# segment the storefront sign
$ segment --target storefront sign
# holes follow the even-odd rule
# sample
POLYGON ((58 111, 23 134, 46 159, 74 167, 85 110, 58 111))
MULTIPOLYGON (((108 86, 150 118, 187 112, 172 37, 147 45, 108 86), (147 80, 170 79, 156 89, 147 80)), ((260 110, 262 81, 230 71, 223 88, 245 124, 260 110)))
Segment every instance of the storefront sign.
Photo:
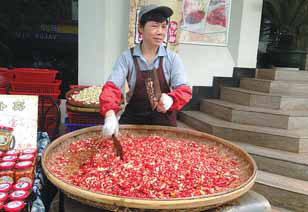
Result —
POLYGON ((40 40, 59 41, 76 41, 78 40, 78 36, 75 34, 58 33, 44 32, 16 32, 15 35, 17 39, 24 40, 40 40))
POLYGON ((49 40, 55 40, 57 39, 57 35, 55 33, 41 32, 34 33, 32 32, 16 32, 16 37, 20 39, 32 39, 49 40))

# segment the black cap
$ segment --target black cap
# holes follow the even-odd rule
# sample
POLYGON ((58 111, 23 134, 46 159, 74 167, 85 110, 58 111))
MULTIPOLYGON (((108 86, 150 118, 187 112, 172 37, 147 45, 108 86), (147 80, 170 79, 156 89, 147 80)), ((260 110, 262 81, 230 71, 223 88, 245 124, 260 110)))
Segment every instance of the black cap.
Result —
POLYGON ((148 5, 147 5, 143 7, 142 7, 138 15, 138 17, 139 21, 140 21, 143 15, 151 11, 159 11, 167 18, 168 18, 173 15, 173 10, 169 7, 165 6, 161 6, 152 4, 148 5))

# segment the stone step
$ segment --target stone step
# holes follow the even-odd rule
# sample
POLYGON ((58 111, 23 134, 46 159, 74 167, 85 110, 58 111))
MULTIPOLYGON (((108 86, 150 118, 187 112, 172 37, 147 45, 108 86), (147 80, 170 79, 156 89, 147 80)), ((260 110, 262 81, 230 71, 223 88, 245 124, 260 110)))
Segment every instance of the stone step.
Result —
MULTIPOLYGON (((246 150, 255 160, 259 169, 264 171, 302 180, 308 181, 308 153, 295 153, 284 151, 268 148, 258 146, 239 142, 235 142, 231 142, 235 144, 246 150)), ((190 126, 181 121, 178 121, 178 127, 187 128, 193 129, 190 126)))
POLYGON ((267 148, 257 146, 238 142, 232 142, 235 144, 243 148, 253 157, 257 164, 259 170, 260 170, 276 174, 284 176, 301 180, 308 181, 308 153, 294 153, 283 151, 267 148))
POLYGON ((257 69, 256 74, 256 78, 262 79, 275 80, 286 80, 291 81, 293 80, 308 81, 308 72, 306 71, 301 71, 297 69, 293 68, 281 68, 277 67, 274 69, 257 69))
POLYGON ((293 96, 273 94, 252 91, 240 88, 230 87, 221 87, 221 91, 220 95, 222 100, 228 101, 242 105, 254 107, 258 107, 274 109, 291 110, 308 110, 308 96, 293 96))
POLYGON ((217 99, 202 99, 200 106, 200 111, 201 111, 227 121, 244 124, 271 127, 284 129, 288 129, 307 128, 308 131, 308 110, 299 111, 285 110, 278 110, 262 108, 245 106, 217 99))
POLYGON ((294 67, 273 67, 274 70, 283 71, 302 71, 298 68, 294 67))
POLYGON ((308 81, 288 81, 268 80, 264 79, 246 78, 241 78, 240 83, 240 87, 244 89, 260 92, 275 94, 287 95, 304 96, 308 97, 308 81))
POLYGON ((253 188, 253 190, 259 193, 269 200, 272 205, 284 208, 295 211, 302 212, 307 212, 308 204, 308 182, 287 177, 269 173, 259 170, 257 173, 257 177, 256 182, 253 188))
POLYGON ((295 129, 289 130, 266 127, 257 126, 242 124, 234 123, 219 119, 207 114, 200 111, 183 111, 179 113, 179 119, 186 124, 197 130, 212 134, 216 136, 224 138, 231 141, 246 143, 269 148, 298 153, 301 152, 308 152, 308 129, 295 129))
POLYGON ((183 128, 194 129, 192 128, 184 122, 180 121, 182 120, 177 120, 177 127, 182 128, 183 128))

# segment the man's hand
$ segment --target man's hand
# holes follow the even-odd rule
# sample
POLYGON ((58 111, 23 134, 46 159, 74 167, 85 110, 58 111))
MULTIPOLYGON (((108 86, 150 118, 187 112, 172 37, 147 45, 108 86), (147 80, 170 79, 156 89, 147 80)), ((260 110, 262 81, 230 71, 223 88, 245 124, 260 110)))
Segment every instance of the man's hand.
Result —
POLYGON ((160 100, 157 106, 157 111, 160 112, 165 113, 169 110, 173 103, 173 101, 172 97, 171 97, 168 95, 164 93, 162 93, 160 100))
POLYGON ((104 124, 102 128, 102 135, 108 138, 110 138, 113 134, 117 135, 119 131, 119 124, 116 116, 114 111, 113 110, 109 110, 105 115, 105 117, 104 124))

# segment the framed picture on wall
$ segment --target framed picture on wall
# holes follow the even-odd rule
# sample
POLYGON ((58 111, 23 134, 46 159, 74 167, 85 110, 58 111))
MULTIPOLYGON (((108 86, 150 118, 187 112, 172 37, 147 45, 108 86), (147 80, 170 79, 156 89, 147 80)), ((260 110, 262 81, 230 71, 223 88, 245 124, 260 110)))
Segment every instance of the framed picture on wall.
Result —
POLYGON ((180 35, 180 43, 196 44, 203 45, 210 45, 227 46, 228 42, 228 35, 230 19, 231 4, 231 0, 182 0, 182 8, 181 13, 182 13, 180 25, 181 32, 180 35))

